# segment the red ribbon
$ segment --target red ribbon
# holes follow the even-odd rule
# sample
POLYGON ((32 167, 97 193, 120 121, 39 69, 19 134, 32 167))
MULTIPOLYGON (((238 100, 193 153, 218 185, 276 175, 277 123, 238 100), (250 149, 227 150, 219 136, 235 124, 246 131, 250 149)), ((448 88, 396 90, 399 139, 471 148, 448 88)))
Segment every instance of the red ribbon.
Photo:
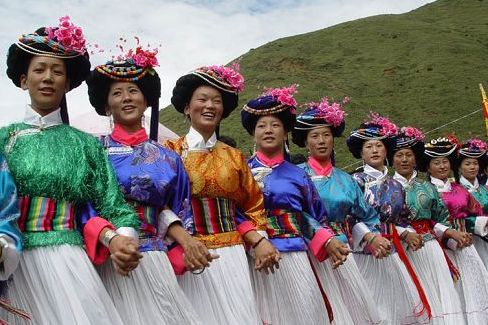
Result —
POLYGON ((312 269, 317 283, 320 291, 322 295, 325 305, 330 323, 332 323, 334 318, 333 313, 333 311, 329 300, 324 290, 323 289, 322 285, 318 276, 315 268, 309 256, 309 259, 310 265, 312 269))
POLYGON ((400 238, 395 226, 393 225, 389 228, 391 228, 392 235, 383 235, 386 239, 391 239, 396 250, 401 260, 404 264, 411 278, 414 283, 417 290, 422 303, 423 307, 419 312, 415 314, 417 317, 421 315, 425 312, 427 312, 428 318, 431 319, 432 317, 431 308, 425 293, 415 272, 411 264, 401 243, 400 238))
POLYGON ((412 222, 412 226, 416 231, 417 233, 422 234, 430 233, 431 234, 435 237, 441 248, 452 277, 454 281, 458 281, 460 277, 460 273, 459 271, 446 253, 445 251, 445 247, 440 240, 436 238, 434 233, 432 229, 432 225, 431 220, 417 220, 419 221, 414 221, 412 222))

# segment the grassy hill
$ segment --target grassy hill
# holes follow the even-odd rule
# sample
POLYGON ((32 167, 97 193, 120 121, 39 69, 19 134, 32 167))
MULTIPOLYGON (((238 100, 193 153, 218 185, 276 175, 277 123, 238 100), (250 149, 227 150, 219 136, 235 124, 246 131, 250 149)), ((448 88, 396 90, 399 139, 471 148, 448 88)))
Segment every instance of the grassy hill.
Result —
MULTIPOLYGON (((318 31, 277 40, 250 51, 241 57, 241 71, 246 79, 246 89, 240 97, 240 107, 227 119, 222 122, 221 133, 235 138, 243 152, 248 153, 252 145, 252 141, 240 124, 240 108, 248 100, 260 94, 263 87, 278 87, 297 82, 300 86, 297 100, 301 103, 318 99, 326 95, 333 98, 351 97, 351 102, 346 108, 347 114, 345 136, 336 140, 337 166, 342 167, 357 161, 348 153, 344 137, 365 118, 369 111, 376 111, 389 117, 400 126, 413 125, 422 128, 425 133, 482 107, 478 85, 481 81, 488 89, 488 0, 440 0, 405 14, 376 16, 345 23, 318 31)), ((462 139, 471 136, 485 137, 483 115, 479 112, 428 135, 428 139, 454 131, 462 139)), ((184 134, 190 125, 170 106, 159 114, 161 121, 179 134, 184 134)), ((292 152, 305 152, 292 146, 292 152)))

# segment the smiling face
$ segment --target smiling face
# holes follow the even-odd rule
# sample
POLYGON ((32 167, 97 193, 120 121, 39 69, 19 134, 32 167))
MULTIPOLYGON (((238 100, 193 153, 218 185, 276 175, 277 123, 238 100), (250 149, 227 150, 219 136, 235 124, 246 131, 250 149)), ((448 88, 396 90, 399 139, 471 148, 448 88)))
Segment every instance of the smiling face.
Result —
POLYGON ((142 127, 141 122, 142 116, 147 108, 147 103, 143 94, 139 87, 135 83, 127 82, 114 81, 110 86, 108 94, 106 111, 108 115, 112 115, 115 123, 119 124, 124 127, 128 131, 136 131, 142 127))
POLYGON ((282 122, 280 119, 272 115, 260 117, 256 124, 254 132, 254 140, 256 144, 258 150, 271 157, 283 151, 285 136, 286 133, 282 122))
POLYGON ((190 118, 192 127, 205 137, 205 136, 210 137, 215 131, 222 118, 223 112, 223 100, 220 91, 213 87, 205 85, 202 85, 195 89, 189 102, 184 109, 184 113, 190 118))
POLYGON ((393 166, 396 172, 406 178, 409 179, 413 173, 416 163, 415 155, 411 148, 405 148, 407 149, 402 149, 395 152, 393 156, 393 166))
POLYGON ((384 169, 384 163, 386 156, 386 148, 382 141, 378 140, 368 140, 363 143, 361 152, 361 156, 365 163, 374 168, 381 171, 384 169))
POLYGON ((479 164, 477 159, 475 158, 464 158, 461 163, 459 167, 459 171, 460 175, 464 176, 468 181, 473 182, 478 174, 479 170, 479 164))
POLYGON ((69 82, 67 78, 65 62, 61 59, 41 56, 33 56, 28 66, 27 73, 21 75, 21 89, 28 90, 31 100, 31 107, 42 116, 46 115, 59 108, 63 96, 69 89, 69 82))
POLYGON ((319 161, 329 161, 333 150, 334 143, 334 139, 332 133, 331 128, 327 126, 322 126, 308 131, 307 136, 305 143, 306 146, 309 151, 311 156, 319 161))
POLYGON ((428 171, 432 177, 445 181, 448 179, 451 168, 450 163, 448 158, 444 157, 438 157, 430 160, 428 168, 428 171))

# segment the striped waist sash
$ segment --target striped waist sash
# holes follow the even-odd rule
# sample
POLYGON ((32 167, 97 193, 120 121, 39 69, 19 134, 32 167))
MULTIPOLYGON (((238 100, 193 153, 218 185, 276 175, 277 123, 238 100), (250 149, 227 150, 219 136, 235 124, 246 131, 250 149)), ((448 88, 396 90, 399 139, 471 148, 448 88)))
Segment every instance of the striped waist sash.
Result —
POLYGON ((59 201, 45 197, 39 197, 21 196, 19 198, 20 212, 20 217, 18 220, 19 227, 22 232, 43 232, 50 231, 73 230, 76 226, 76 209, 74 204, 64 201, 59 201))
POLYGON ((270 238, 280 238, 301 237, 302 233, 300 228, 301 220, 302 216, 300 212, 292 212, 287 210, 279 209, 274 209, 270 210, 267 210, 267 233, 270 238))
POLYGON ((450 221, 451 224, 454 229, 463 232, 467 232, 466 227, 466 220, 463 218, 451 218, 450 221))
POLYGON ((191 202, 193 213, 196 233, 200 235, 218 234, 221 233, 232 232, 236 230, 236 224, 235 220, 236 208, 234 202, 228 198, 218 197, 192 197, 191 202))
POLYGON ((350 230, 347 222, 327 222, 327 224, 332 230, 336 236, 343 235, 347 237, 345 238, 349 238, 350 232, 350 230))
POLYGON ((140 231, 139 235, 140 239, 157 237, 158 233, 157 234, 158 229, 159 215, 162 209, 154 206, 143 205, 138 202, 134 201, 127 201, 129 205, 133 207, 141 222, 140 227, 140 231))

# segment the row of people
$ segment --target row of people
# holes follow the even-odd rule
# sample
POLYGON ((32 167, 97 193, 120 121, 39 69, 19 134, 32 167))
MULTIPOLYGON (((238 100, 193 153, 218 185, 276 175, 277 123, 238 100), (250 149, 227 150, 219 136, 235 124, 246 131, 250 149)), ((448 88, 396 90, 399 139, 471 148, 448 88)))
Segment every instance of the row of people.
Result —
MULTIPOLYGON (((468 173, 486 150, 481 141, 472 141, 460 150, 448 139, 433 140, 424 147, 421 135, 414 127, 398 130, 392 122, 378 115, 352 132, 346 142, 352 154, 364 161, 364 170, 351 176, 332 165, 334 138, 342 134, 346 120, 341 104, 327 100, 311 104, 297 117, 294 87, 271 89, 246 104, 240 113, 243 126, 256 141, 256 154, 247 161, 240 151, 218 141, 215 132, 220 122, 236 108, 244 78, 233 69, 219 66, 202 67, 178 79, 171 100, 175 108, 190 120, 190 130, 183 138, 160 145, 152 127, 149 138, 140 121, 148 106, 157 111, 160 88, 154 53, 140 49, 96 68, 92 71, 76 27, 64 16, 58 28, 42 29, 22 37, 9 49, 7 74, 17 86, 29 91, 31 103, 26 109, 26 120, 0 130, 1 149, 11 169, 2 164, 6 181, 3 199, 1 244, 5 278, 14 273, 8 284, 8 295, 13 304, 31 313, 35 324, 142 324, 151 322, 197 324, 416 324, 486 324, 488 288, 485 265, 478 252, 485 252, 486 212, 471 194, 483 188, 468 173), (90 101, 98 113, 112 117, 114 124, 112 133, 97 140, 62 123, 68 117, 63 101, 65 92, 79 85, 86 78, 90 101), (292 132, 294 142, 310 151, 309 160, 298 168, 285 160, 287 132, 292 132), (463 186, 449 183, 449 160, 461 156, 459 180, 463 186), (416 160, 420 169, 429 171, 429 181, 420 181, 414 169, 416 160), (396 170, 394 177, 387 176, 386 157, 396 170), (20 211, 16 211, 18 195, 20 211)), ((8 314, 9 323, 25 323, 24 319, 8 314)), ((157 123, 158 113, 151 116, 157 123)))

